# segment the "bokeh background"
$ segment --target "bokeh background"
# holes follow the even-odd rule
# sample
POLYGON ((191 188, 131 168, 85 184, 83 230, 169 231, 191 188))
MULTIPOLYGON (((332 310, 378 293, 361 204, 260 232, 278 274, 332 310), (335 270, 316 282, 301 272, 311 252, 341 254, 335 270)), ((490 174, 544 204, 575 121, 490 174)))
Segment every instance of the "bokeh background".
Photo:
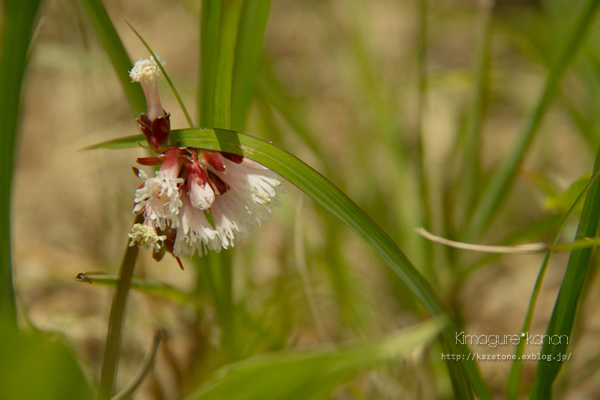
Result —
MULTIPOLYGON (((524 119, 539 96, 558 46, 581 7, 581 1, 428 1, 425 37, 419 15, 422 3, 411 0, 273 0, 263 43, 264 53, 245 132, 273 142, 301 158, 342 190, 394 239, 427 278, 467 334, 510 335, 519 333, 543 255, 484 256, 428 244, 412 230, 423 223, 423 210, 429 208, 432 232, 456 239, 470 211, 465 200, 463 143, 473 108, 478 50, 486 19, 490 16, 489 71, 482 103, 481 146, 476 194, 482 191, 491 173, 508 157, 524 119), (425 208, 419 186, 425 175, 429 191, 425 208), (419 67, 419 50, 424 48, 424 66, 419 67)), ((25 81, 12 213, 15 283, 20 313, 38 329, 62 333, 72 345, 90 380, 98 380, 112 293, 109 287, 79 283, 73 277, 86 270, 116 275, 132 221, 132 199, 139 180, 129 171, 144 149, 81 151, 87 145, 140 132, 118 81, 78 1, 45 1, 25 81)), ((156 326, 168 330, 155 368, 135 399, 173 399, 190 391, 222 365, 265 352, 378 337, 412 325, 427 316, 417 301, 368 244, 290 184, 273 219, 226 252, 234 264, 234 350, 225 351, 221 326, 209 288, 206 261, 184 260, 184 272, 169 255, 159 264, 144 252, 137 263, 136 276, 165 283, 194 297, 182 302, 132 291, 128 307, 119 384, 128 383, 148 349, 156 326)), ((477 242, 491 244, 550 242, 572 199, 560 195, 591 168, 599 144, 600 32, 596 23, 562 83, 522 166, 508 201, 477 242)), ((133 60, 149 55, 125 22, 131 23, 160 56, 188 108, 195 109, 199 56, 199 1, 105 0, 104 4, 133 60)), ((402 361, 388 363, 341 386, 331 395, 337 399, 452 398, 450 385, 437 344, 402 361)), ((555 385, 559 398, 592 399, 599 393, 597 257, 593 258, 569 351, 573 354, 555 385)), ((543 335, 565 270, 567 255, 557 253, 550 263, 530 333, 543 335)), ((510 362, 489 361, 478 364, 494 395, 504 398, 510 362)), ((186 128, 186 121, 167 85, 161 82, 161 96, 174 128, 186 128)), ((525 361, 521 393, 528 394, 534 378, 536 362, 525 361)), ((478 353, 513 354, 514 346, 471 346, 478 353)), ((567 226, 562 242, 573 240, 577 218, 567 226)), ((541 346, 531 346, 525 353, 538 353, 541 346)))

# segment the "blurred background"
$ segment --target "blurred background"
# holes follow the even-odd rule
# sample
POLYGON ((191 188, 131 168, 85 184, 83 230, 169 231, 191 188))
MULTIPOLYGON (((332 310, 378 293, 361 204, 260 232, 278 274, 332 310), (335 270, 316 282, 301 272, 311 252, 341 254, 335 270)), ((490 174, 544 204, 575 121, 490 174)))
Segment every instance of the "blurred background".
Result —
MULTIPOLYGON (((560 43, 581 9, 581 1, 378 0, 272 1, 263 44, 264 52, 245 132, 275 143, 314 167, 354 201, 395 240, 430 283, 467 334, 510 335, 519 333, 543 255, 488 256, 445 248, 427 242, 412 231, 425 223, 436 234, 459 240, 474 203, 492 174, 510 153, 525 117, 535 105, 560 43), (465 138, 474 125, 482 140, 477 165, 465 165, 465 138), (475 94, 478 63, 489 62, 481 94, 475 94)), ((77 0, 43 2, 39 28, 26 77, 13 200, 13 222, 15 284, 20 311, 37 329, 61 332, 72 345, 90 381, 98 380, 112 294, 110 287, 75 282, 74 277, 84 270, 116 275, 131 226, 133 193, 140 183, 130 170, 144 149, 80 151, 83 147, 111 139, 140 133, 117 78, 77 0)), ((233 262, 233 329, 223 332, 215 292, 211 292, 208 259, 184 260, 184 272, 168 254, 159 264, 142 252, 135 273, 139 278, 171 285, 152 295, 135 290, 130 293, 118 385, 129 382, 150 346, 155 327, 165 327, 167 334, 154 369, 135 399, 172 399, 190 392, 221 366, 265 352, 378 337, 417 323, 427 315, 412 294, 368 244, 291 184, 271 220, 225 253, 233 262)), ((505 207, 499 208, 487 231, 476 239, 481 245, 550 242, 573 198, 562 193, 592 168, 599 143, 600 32, 596 23, 564 78, 525 159, 505 207)), ((107 0, 103 2, 133 61, 149 54, 126 24, 127 20, 165 61, 167 71, 189 109, 195 109, 199 58, 199 1, 107 0)), ((431 349, 416 351, 406 360, 388 363, 334 390, 333 399, 452 398, 452 392, 438 344, 431 349)), ((557 398, 592 399, 600 392, 598 373, 599 294, 594 257, 570 345, 572 355, 555 386, 557 398)), ((531 334, 544 334, 568 258, 563 252, 552 257, 535 313, 531 334)), ((498 399, 504 397, 510 364, 506 361, 479 362, 483 376, 498 399)), ((161 97, 174 128, 186 128, 186 121, 166 83, 160 82, 161 97)), ((531 389, 537 363, 525 360, 521 392, 526 395, 531 389)), ((514 354, 514 346, 470 346, 479 353, 514 354)), ((573 240, 577 219, 568 224, 562 242, 573 240)), ((541 346, 530 346, 525 353, 538 353, 541 346)))

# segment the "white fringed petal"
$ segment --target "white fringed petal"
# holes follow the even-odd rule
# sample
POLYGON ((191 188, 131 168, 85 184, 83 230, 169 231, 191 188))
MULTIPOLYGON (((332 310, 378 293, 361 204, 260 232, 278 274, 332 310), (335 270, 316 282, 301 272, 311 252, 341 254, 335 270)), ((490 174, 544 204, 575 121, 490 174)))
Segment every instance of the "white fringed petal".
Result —
POLYGON ((184 195, 182 198, 182 206, 180 214, 180 219, 173 250, 173 254, 177 257, 184 256, 192 256, 198 249, 198 254, 202 255, 210 250, 220 251, 221 247, 221 242, 218 232, 213 229, 202 210, 192 206, 189 197, 184 195))
POLYGON ((156 226, 163 230, 168 226, 175 228, 179 225, 178 213, 182 203, 180 197, 180 193, 179 186, 185 181, 181 178, 172 178, 169 174, 158 171, 155 177, 149 179, 144 171, 140 170, 138 175, 144 182, 143 186, 136 190, 134 200, 135 206, 133 212, 138 213, 145 208, 146 218, 154 222, 156 226))
POLYGON ((218 171, 208 165, 210 170, 228 185, 229 189, 225 194, 216 198, 212 208, 213 219, 216 229, 221 236, 223 247, 233 246, 234 242, 240 235, 245 236, 256 226, 261 224, 272 217, 272 206, 280 206, 277 192, 286 192, 276 174, 259 164, 246 158, 240 165, 230 160, 225 160, 225 171, 218 171))

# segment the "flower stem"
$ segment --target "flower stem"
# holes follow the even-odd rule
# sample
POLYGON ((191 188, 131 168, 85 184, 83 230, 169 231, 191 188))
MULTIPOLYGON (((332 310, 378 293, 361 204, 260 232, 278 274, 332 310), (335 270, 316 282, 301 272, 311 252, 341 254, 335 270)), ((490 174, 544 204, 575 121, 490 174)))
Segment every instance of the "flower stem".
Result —
MULTIPOLYGON (((129 239, 120 268, 119 277, 116 288, 114 292, 110 315, 105 349, 103 359, 99 391, 99 400, 109 400, 113 395, 120 352, 121 336, 125 312, 125 307, 129 290, 138 253, 138 246, 129 247, 129 239)), ((143 223, 143 215, 139 214, 135 219, 134 223, 143 223)))

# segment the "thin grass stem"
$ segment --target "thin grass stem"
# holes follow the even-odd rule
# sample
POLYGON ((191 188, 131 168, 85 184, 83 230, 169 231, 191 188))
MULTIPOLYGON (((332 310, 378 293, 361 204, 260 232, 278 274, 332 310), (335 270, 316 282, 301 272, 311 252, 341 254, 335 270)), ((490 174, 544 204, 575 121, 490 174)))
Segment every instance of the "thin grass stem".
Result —
MULTIPOLYGON (((109 400, 113 395, 120 353, 121 342, 123 325, 125 313, 125 308, 137 257, 139 250, 138 246, 129 246, 129 241, 128 239, 124 256, 120 267, 118 283, 114 292, 109 320, 107 336, 102 365, 99 392, 99 400, 109 400)), ((134 220, 134 224, 143 222, 143 215, 139 213, 134 220)))

